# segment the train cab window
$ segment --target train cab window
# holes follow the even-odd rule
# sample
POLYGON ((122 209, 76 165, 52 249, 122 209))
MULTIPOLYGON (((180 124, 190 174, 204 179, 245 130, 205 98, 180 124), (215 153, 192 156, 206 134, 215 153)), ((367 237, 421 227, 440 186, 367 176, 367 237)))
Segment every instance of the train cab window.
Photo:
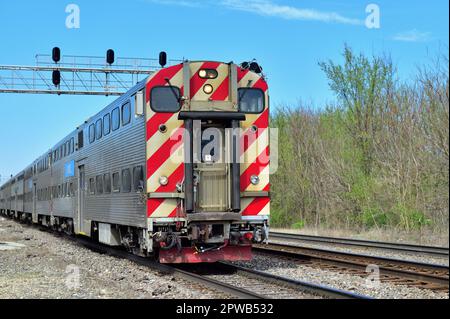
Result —
POLYGON ((125 193, 127 193, 131 192, 132 183, 131 180, 131 174, 130 169, 125 169, 123 170, 122 171, 122 186, 121 191, 125 193))
POLYGON ((98 175, 97 177, 96 175, 96 193, 99 195, 103 194, 103 177, 102 175, 98 175))
POLYGON ((115 131, 120 128, 120 112, 119 108, 115 108, 112 112, 112 130, 115 131))
POLYGON ((103 117, 103 135, 106 136, 109 134, 110 134, 111 128, 111 117, 109 113, 103 117))
POLYGON ((122 106, 122 124, 123 126, 128 125, 131 121, 131 105, 129 101, 122 106))
POLYGON ((261 89, 251 88, 242 88, 238 90, 239 110, 240 112, 247 113, 255 114, 260 113, 264 110, 265 105, 264 104, 264 93, 261 89))
POLYGON ((144 179, 143 168, 142 166, 138 166, 133 168, 133 179, 134 189, 135 191, 139 191, 144 189, 144 179))
POLYGON ((179 88, 174 86, 157 86, 152 89, 150 94, 151 98, 150 104, 153 111, 158 112, 167 113, 171 113, 178 112, 181 107, 180 99, 181 95, 179 88))
POLYGON ((96 139, 98 140, 102 138, 103 132, 103 123, 101 119, 100 119, 96 121, 96 139))
POLYGON ((117 173, 113 173, 112 178, 112 184, 113 192, 120 192, 120 176, 118 172, 117 173))
POLYGON ((90 178, 89 181, 89 192, 91 195, 95 195, 95 180, 94 178, 90 178))
POLYGON ((95 141, 95 128, 94 124, 91 124, 89 127, 89 142, 92 143, 95 141))
POLYGON ((65 145, 66 151, 66 156, 69 156, 71 154, 70 149, 70 141, 67 141, 65 145))
POLYGON ((107 174, 104 174, 104 193, 106 194, 110 194, 111 192, 111 176, 108 172, 107 174))
POLYGON ((58 192, 57 197, 60 198, 61 196, 61 185, 58 185, 58 192))
POLYGON ((64 158, 66 156, 65 145, 66 144, 62 144, 61 147, 61 157, 64 158))

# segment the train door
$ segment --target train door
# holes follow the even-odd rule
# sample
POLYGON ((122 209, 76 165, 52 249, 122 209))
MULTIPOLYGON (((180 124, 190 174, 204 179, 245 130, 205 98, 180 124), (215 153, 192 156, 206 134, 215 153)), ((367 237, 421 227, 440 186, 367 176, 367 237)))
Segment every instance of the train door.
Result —
POLYGON ((196 121, 194 132, 194 142, 199 149, 194 152, 199 156, 194 167, 194 182, 196 191, 194 195, 197 212, 225 212, 229 210, 230 206, 229 168, 225 159, 226 140, 225 137, 225 127, 216 123, 196 121))
POLYGON ((83 233, 84 214, 85 200, 85 187, 86 189, 85 180, 85 167, 84 165, 80 165, 79 167, 78 165, 78 190, 77 192, 78 196, 77 205, 77 212, 75 216, 74 229, 77 234, 83 233))

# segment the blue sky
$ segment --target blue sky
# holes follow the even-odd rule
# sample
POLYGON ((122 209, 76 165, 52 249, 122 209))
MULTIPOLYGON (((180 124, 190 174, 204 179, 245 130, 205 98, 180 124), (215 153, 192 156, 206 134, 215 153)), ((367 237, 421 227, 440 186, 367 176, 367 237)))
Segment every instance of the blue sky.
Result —
MULTIPOLYGON (((319 107, 334 99, 326 79, 316 63, 329 59, 339 61, 344 43, 367 54, 390 54, 398 67, 401 79, 409 79, 418 66, 430 62, 437 52, 448 52, 449 6, 448 0, 410 1, 318 0, 301 1, 283 0, 179 0, 129 0, 125 1, 49 0, 31 1, 0 1, 0 64, 33 65, 35 53, 49 53, 52 47, 60 46, 65 54, 82 55, 103 55, 108 48, 116 49, 116 56, 155 57, 163 49, 174 59, 213 60, 240 62, 255 58, 261 63, 269 79, 272 105, 294 105, 301 100, 319 107), (80 7, 80 29, 67 29, 65 23, 67 15, 65 8, 72 2, 80 7), (380 28, 368 29, 365 25, 367 4, 376 3, 380 10, 380 28)), ((99 97, 0 94, 0 174, 3 178, 19 171, 80 123, 110 102, 113 98, 99 97)))

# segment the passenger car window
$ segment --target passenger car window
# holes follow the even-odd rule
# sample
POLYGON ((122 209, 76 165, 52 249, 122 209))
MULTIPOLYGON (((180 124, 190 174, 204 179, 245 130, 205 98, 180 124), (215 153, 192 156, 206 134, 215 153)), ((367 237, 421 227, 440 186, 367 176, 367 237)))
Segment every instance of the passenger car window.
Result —
POLYGON ((158 112, 169 113, 178 112, 181 107, 180 99, 181 95, 179 88, 174 86, 159 86, 155 87, 151 90, 150 99, 151 99, 150 104, 153 111, 158 112))
POLYGON ((126 169, 122 170, 122 192, 127 193, 131 192, 131 186, 132 186, 130 169, 126 169))
POLYGON ((89 127, 89 142, 92 143, 95 141, 95 129, 94 124, 91 124, 89 127))
POLYGON ((71 154, 74 153, 74 138, 72 137, 70 141, 70 152, 71 154))
POLYGON ((103 126, 102 122, 103 123, 101 119, 100 119, 96 121, 96 139, 98 140, 102 138, 103 132, 103 126))
POLYGON ((143 190, 144 186, 144 179, 143 172, 143 168, 142 166, 138 166, 133 169, 133 176, 134 190, 136 191, 143 190))
POLYGON ((98 195, 103 194, 103 176, 101 175, 97 176, 96 177, 96 192, 98 195))
POLYGON ((120 176, 118 172, 117 173, 113 173, 113 192, 120 192, 120 176))
POLYGON ((122 106, 122 125, 124 126, 130 123, 131 121, 131 106, 130 102, 128 102, 122 106))
POLYGON ((109 113, 103 117, 103 132, 104 136, 108 135, 110 133, 111 127, 111 117, 109 113))
POLYGON ((120 112, 119 108, 115 108, 112 112, 112 130, 115 131, 120 128, 120 112))
POLYGON ((84 144, 84 138, 83 131, 79 131, 81 132, 78 132, 78 149, 79 149, 83 148, 84 144))
POLYGON ((111 192, 111 176, 108 172, 107 174, 104 174, 104 193, 106 194, 110 194, 111 192))
POLYGON ((69 195, 70 197, 74 197, 75 195, 74 184, 72 181, 69 185, 69 195))
POLYGON ((239 111, 245 113, 254 113, 252 114, 261 113, 264 109, 264 93, 262 90, 253 88, 242 88, 238 90, 239 111))
POLYGON ((94 178, 90 178, 89 181, 89 191, 91 195, 94 195, 95 193, 95 182, 94 178))

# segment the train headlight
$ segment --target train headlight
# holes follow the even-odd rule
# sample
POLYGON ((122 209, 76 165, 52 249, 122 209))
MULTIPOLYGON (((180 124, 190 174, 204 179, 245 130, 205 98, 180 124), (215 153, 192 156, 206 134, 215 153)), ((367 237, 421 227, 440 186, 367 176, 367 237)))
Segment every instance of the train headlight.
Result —
POLYGON ((212 85, 208 84, 206 84, 203 88, 204 93, 209 94, 211 94, 213 91, 214 90, 212 85))
POLYGON ((198 75, 200 78, 207 79, 216 79, 218 76, 218 71, 214 69, 201 69, 200 71, 199 69, 198 75))
POLYGON ((207 76, 207 71, 204 69, 203 69, 199 71, 199 76, 202 78, 206 78, 207 76))
POLYGON ((260 183, 260 178, 258 176, 254 175, 252 176, 251 176, 250 180, 252 184, 256 186, 257 185, 260 183))
POLYGON ((169 178, 165 176, 161 176, 159 179, 159 182, 161 186, 167 186, 169 181, 168 179, 169 178))

